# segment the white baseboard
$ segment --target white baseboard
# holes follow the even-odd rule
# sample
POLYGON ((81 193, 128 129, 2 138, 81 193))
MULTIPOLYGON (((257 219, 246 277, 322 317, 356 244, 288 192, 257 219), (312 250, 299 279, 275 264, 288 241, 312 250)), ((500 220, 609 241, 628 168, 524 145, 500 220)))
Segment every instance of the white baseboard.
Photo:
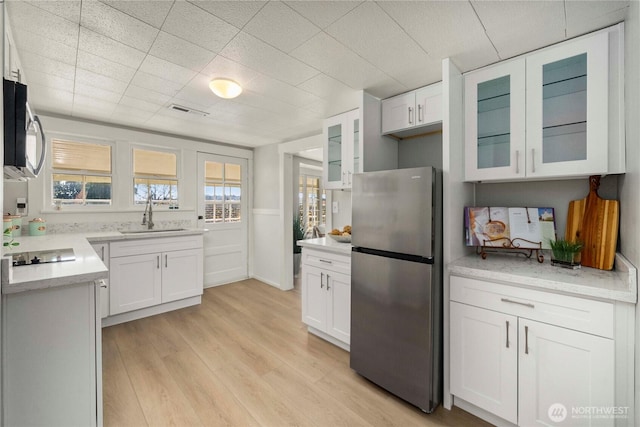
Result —
POLYGON ((199 295, 193 297, 145 308, 133 311, 110 316, 102 319, 102 327, 106 327, 159 314, 187 307, 201 304, 201 296, 199 295))
POLYGON ((250 277, 254 279, 255 279, 274 287, 282 290, 281 284, 259 276, 260 275, 254 275, 250 277))
POLYGON ((350 352, 350 345, 343 342, 317 329, 307 325, 308 332, 313 334, 339 347, 348 352, 350 352))
POLYGON ((491 413, 455 396, 454 397, 453 405, 458 407, 484 420, 498 427, 517 427, 516 425, 509 422, 491 413))
POLYGON ((204 286, 205 289, 208 288, 224 285, 248 279, 251 276, 239 276, 226 279, 224 281, 214 282, 205 283, 204 286))

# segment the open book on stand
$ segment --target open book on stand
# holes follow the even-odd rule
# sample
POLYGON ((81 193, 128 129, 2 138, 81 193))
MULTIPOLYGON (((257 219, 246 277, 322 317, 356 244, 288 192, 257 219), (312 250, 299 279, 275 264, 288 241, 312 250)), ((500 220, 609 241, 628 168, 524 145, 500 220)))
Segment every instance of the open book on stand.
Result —
POLYGON ((465 233, 467 246, 504 247, 513 247, 537 249, 550 249, 550 240, 555 240, 555 217, 553 208, 525 207, 465 207, 465 233))

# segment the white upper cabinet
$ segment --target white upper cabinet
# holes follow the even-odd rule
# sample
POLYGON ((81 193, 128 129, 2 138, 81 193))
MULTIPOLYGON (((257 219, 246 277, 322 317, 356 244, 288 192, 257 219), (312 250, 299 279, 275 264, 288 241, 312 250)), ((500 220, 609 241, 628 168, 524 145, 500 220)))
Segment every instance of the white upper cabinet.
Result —
POLYGON ((382 101, 382 133, 385 134, 405 130, 437 123, 442 121, 442 85, 440 82, 416 90, 386 99, 382 101))
POLYGON ((470 181, 510 181, 528 179, 570 178, 624 172, 624 122, 619 104, 622 98, 623 82, 621 55, 622 26, 620 25, 467 74, 465 80, 465 180, 470 181))
POLYGON ((465 143, 466 179, 476 181, 496 179, 521 178, 525 176, 524 162, 525 146, 525 59, 517 59, 475 72, 465 77, 465 143))
POLYGON ((325 119, 323 131, 324 144, 323 169, 325 189, 349 189, 353 180, 353 174, 362 172, 362 155, 360 110, 356 109, 336 116, 325 119))

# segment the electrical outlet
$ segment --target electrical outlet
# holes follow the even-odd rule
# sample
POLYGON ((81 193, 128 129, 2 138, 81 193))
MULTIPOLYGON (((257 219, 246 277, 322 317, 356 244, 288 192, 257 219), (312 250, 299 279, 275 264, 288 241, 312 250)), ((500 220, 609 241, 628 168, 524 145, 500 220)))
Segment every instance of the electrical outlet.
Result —
POLYGON ((333 203, 332 201, 332 213, 339 213, 339 203, 338 201, 334 201, 333 203))

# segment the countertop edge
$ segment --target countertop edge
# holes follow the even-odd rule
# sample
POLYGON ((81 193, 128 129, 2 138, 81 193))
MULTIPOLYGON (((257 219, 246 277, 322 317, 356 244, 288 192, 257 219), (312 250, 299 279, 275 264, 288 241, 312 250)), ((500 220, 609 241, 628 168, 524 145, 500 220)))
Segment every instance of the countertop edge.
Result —
POLYGON ((11 284, 2 284, 2 294, 7 295, 33 291, 57 288, 63 288, 63 287, 92 282, 98 280, 108 278, 108 271, 105 266, 105 270, 71 276, 67 276, 42 280, 36 280, 27 282, 23 282, 11 284))
POLYGON ((582 285, 540 278, 536 278, 493 270, 477 268, 458 264, 466 257, 454 261, 446 268, 450 274, 476 279, 492 281, 536 290, 542 290, 579 296, 635 304, 637 300, 637 270, 622 254, 616 253, 616 270, 610 274, 619 276, 621 282, 627 284, 626 289, 615 290, 582 285))
POLYGON ((328 240, 329 238, 326 237, 322 238, 310 239, 304 240, 300 240, 296 242, 300 247, 324 251, 344 255, 350 255, 352 249, 352 245, 348 243, 342 243, 336 242, 332 240, 328 240))

